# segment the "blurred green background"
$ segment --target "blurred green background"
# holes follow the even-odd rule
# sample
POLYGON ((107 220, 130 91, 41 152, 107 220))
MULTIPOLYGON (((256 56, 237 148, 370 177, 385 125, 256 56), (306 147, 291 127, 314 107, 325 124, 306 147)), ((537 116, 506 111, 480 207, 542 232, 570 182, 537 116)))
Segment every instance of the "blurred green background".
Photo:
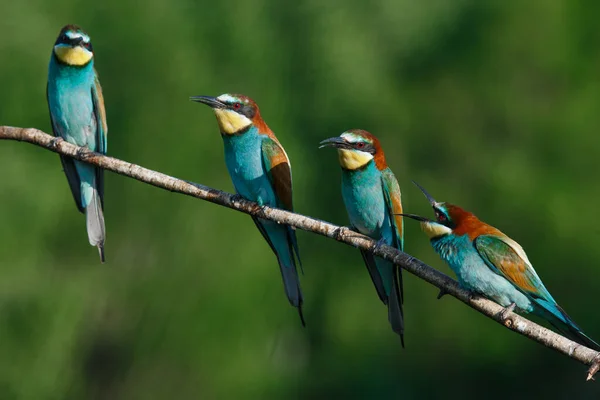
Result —
MULTIPOLYGON (((188 100, 189 95, 243 93, 255 99, 292 160, 296 211, 339 224, 348 224, 340 193, 340 172, 334 151, 317 149, 319 141, 354 127, 369 130, 381 139, 389 164, 401 183, 406 211, 430 215, 431 210, 410 179, 421 182, 435 197, 462 205, 521 243, 552 294, 591 337, 600 340, 600 317, 596 303, 600 275, 598 158, 600 154, 600 31, 597 27, 600 3, 589 0, 516 1, 438 0, 219 1, 43 0, 2 1, 0 5, 0 124, 50 129, 45 93, 49 52, 62 25, 78 23, 91 35, 106 103, 109 129, 109 155, 178 177, 232 192, 223 160, 222 145, 212 111, 188 100)), ((286 300, 275 258, 248 216, 108 173, 106 179, 107 264, 99 264, 97 251, 88 245, 84 217, 77 212, 57 155, 27 144, 0 142, 0 399, 125 399, 490 398, 599 398, 600 385, 584 382, 586 367, 503 328, 452 298, 436 301, 437 289, 406 273, 405 280, 406 350, 392 331, 357 250, 303 231, 298 234, 305 270, 306 330, 286 300)), ((446 273, 451 271, 438 259, 416 223, 406 221, 406 250, 446 273)))

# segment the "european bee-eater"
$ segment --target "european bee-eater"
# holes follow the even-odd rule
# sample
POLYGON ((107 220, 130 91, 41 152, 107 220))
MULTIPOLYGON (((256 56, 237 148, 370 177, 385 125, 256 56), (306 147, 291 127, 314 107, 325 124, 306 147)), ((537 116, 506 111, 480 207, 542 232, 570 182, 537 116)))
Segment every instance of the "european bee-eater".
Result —
MULTIPOLYGON (((337 147, 342 173, 342 195, 352 227, 359 232, 400 250, 403 250, 403 219, 398 214, 402 213, 401 196, 399 184, 387 163, 379 141, 375 136, 363 130, 354 129, 345 132, 340 136, 327 139, 320 143, 321 147, 337 147)), ((401 269, 390 262, 361 250, 364 261, 381 301, 388 306, 388 318, 394 332, 400 335, 402 344, 404 346, 403 298, 401 269)))
MULTIPOLYGON (((105 154, 107 149, 107 131, 106 116, 102 91, 94 65, 94 55, 90 38, 82 29, 74 25, 66 25, 60 32, 54 46, 49 65, 47 96, 52 127, 55 136, 75 145, 87 147, 91 151, 105 154)), ((103 170, 61 155, 61 160, 73 197, 80 212, 85 213, 88 237, 91 245, 96 246, 99 250, 101 261, 104 262, 105 228, 103 210, 103 197, 104 187, 103 170)))
POLYGON ((557 303, 546 288, 537 274, 522 247, 498 229, 481 221, 473 214, 455 205, 436 201, 422 187, 417 184, 432 206, 435 216, 434 220, 410 214, 402 214, 421 222, 421 228, 428 236, 434 249, 455 273, 461 286, 466 289, 480 294, 492 300, 511 311, 515 309, 524 313, 533 313, 546 320, 566 336, 579 343, 596 350, 600 350, 600 345, 584 334, 581 330, 557 303))
MULTIPOLYGON (((274 134, 262 118, 257 104, 251 99, 242 95, 224 94, 218 97, 200 96, 192 97, 191 100, 210 106, 215 114, 224 144, 225 162, 237 194, 260 205, 280 208, 293 211, 291 166, 288 156, 274 134)), ((295 232, 291 227, 262 219, 253 217, 253 221, 277 257, 283 279, 285 291, 290 303, 297 308, 303 325, 305 324, 302 312, 303 299, 297 271, 296 257, 300 263, 295 232)))

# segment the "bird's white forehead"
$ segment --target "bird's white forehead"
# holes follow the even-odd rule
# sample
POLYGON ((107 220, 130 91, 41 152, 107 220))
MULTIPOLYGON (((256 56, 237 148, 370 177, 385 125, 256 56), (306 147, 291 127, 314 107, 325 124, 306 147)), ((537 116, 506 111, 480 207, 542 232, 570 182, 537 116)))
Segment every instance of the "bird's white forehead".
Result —
POLYGON ((348 132, 344 132, 340 137, 347 141, 351 143, 354 143, 365 140, 364 139, 364 138, 360 136, 353 133, 348 132))
POLYGON ((217 100, 218 100, 225 103, 236 102, 240 100, 228 94, 224 94, 219 96, 218 95, 217 100))
POLYGON ((80 38, 84 41, 82 42, 89 43, 90 41, 90 37, 87 35, 81 32, 66 31, 66 36, 70 38, 71 39, 75 39, 80 38))

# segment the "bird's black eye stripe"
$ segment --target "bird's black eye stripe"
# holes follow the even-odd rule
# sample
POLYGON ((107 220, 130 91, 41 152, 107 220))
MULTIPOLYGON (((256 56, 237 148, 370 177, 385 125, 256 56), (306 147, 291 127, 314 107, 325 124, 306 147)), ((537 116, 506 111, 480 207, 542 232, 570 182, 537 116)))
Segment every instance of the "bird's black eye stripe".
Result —
POLYGON ((57 39, 55 43, 55 45, 67 43, 69 40, 69 38, 65 35, 67 34, 61 34, 57 39))
POLYGON ((255 110, 254 107, 247 105, 246 104, 243 108, 243 111, 244 115, 250 119, 254 118, 255 114, 255 110))
POLYGON ((364 142, 357 142, 352 146, 358 150, 365 152, 367 152, 374 155, 376 152, 375 148, 372 144, 364 142))
POLYGON ((78 45, 79 45, 85 48, 91 52, 93 52, 93 47, 90 41, 86 42, 81 39, 82 38, 74 39, 70 38, 65 32, 64 34, 60 35, 57 40, 56 39, 55 45, 64 44, 73 46, 78 45))
POLYGON ((240 102, 233 102, 228 105, 230 109, 231 109, 236 112, 245 116, 250 119, 254 118, 255 112, 254 108, 250 105, 240 102))

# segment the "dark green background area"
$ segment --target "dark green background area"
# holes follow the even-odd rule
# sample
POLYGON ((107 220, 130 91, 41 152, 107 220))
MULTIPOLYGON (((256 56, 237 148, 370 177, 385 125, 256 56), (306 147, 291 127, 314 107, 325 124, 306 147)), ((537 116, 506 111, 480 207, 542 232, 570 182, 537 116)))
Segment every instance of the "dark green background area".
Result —
MULTIPOLYGON (((188 101, 190 95, 246 94, 255 99, 292 160, 296 211, 339 224, 348 224, 340 193, 340 174, 334 150, 317 150, 319 141, 355 127, 369 130, 381 139, 389 164, 401 183, 406 211, 430 215, 431 209, 411 180, 417 180, 437 198, 462 205, 520 242, 552 294, 590 336, 600 341, 600 316, 597 305, 600 250, 598 161, 600 154, 600 3, 593 1, 361 0, 253 1, 3 0, 0 6, 0 124, 50 129, 45 93, 49 55, 60 28, 69 22, 81 25, 92 37, 108 115, 110 155, 181 178, 232 192, 214 116, 208 108, 188 101)), ((26 144, 0 141, 0 399, 56 399, 403 398, 548 398, 591 399, 600 396, 598 383, 584 383, 585 366, 506 330, 450 297, 437 301, 437 289, 406 273, 405 278, 406 350, 389 328, 385 307, 380 303, 357 250, 306 232, 297 233, 304 264, 305 330, 285 297, 275 259, 248 216, 108 173, 106 179, 107 264, 99 264, 97 251, 88 245, 84 217, 77 212, 57 155, 26 144)), ((446 273, 452 273, 438 258, 415 222, 406 221, 406 250, 446 273)))

